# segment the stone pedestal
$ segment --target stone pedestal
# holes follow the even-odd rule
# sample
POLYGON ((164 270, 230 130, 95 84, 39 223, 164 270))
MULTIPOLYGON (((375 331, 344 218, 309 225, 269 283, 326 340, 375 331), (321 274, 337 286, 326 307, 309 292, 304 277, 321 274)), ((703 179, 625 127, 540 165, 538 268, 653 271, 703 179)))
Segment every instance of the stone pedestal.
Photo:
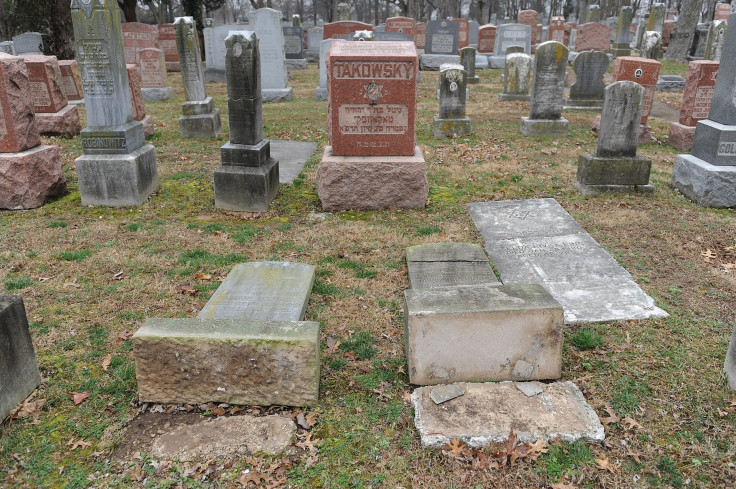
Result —
POLYGON ((651 167, 651 160, 645 156, 625 157, 599 157, 588 154, 579 155, 576 187, 583 195, 590 196, 609 192, 654 193, 655 187, 649 184, 649 179, 651 167))
POLYGON ((687 154, 676 155, 673 171, 672 186, 682 193, 687 198, 704 207, 723 208, 736 207, 736 166, 715 166, 697 157, 687 154))
POLYGON ((29 209, 41 207, 49 198, 65 194, 67 189, 65 176, 61 165, 58 147, 39 145, 27 150, 13 153, 0 153, 0 209, 29 209))
POLYGON ((149 102, 158 102, 168 100, 173 98, 173 87, 162 87, 160 88, 141 88, 142 97, 144 101, 149 102))
POLYGON ((521 131, 524 136, 568 136, 568 130, 569 122, 566 118, 561 118, 557 120, 539 119, 532 119, 528 117, 521 117, 521 131))
POLYGON ((269 203, 276 196, 279 186, 279 170, 278 161, 270 157, 270 146, 268 140, 264 140, 256 145, 248 145, 228 143, 221 148, 222 165, 214 171, 215 205, 218 209, 252 212, 264 212, 268 210, 269 203))
POLYGON ((437 138, 452 138, 465 136, 471 133, 471 121, 469 117, 465 117, 456 119, 445 119, 435 116, 433 122, 433 135, 437 138))
POLYGON ((426 204, 429 189, 425 161, 420 149, 415 147, 414 156, 333 156, 332 147, 328 145, 325 149, 317 174, 317 191, 324 210, 334 211, 345 210, 372 210, 396 208, 423 208, 426 204))
POLYGON ((78 176, 82 205, 102 205, 115 207, 141 205, 158 185, 158 178, 155 151, 153 145, 144 145, 129 153, 115 154, 84 154, 75 160, 76 171, 78 176))
POLYGON ((564 108, 566 110, 583 110, 600 111, 602 108, 602 100, 598 99, 587 100, 579 99, 574 99, 566 98, 564 108))
POLYGON ((55 113, 36 113, 36 123, 40 134, 56 136, 61 136, 67 138, 73 138, 79 134, 81 130, 81 125, 77 105, 68 105, 55 113))
POLYGON ((669 130, 668 143, 679 151, 688 152, 691 150, 694 138, 696 127, 694 126, 687 126, 678 122, 671 122, 669 130))
POLYGON ((179 119, 180 130, 182 137, 193 138, 217 137, 221 131, 221 121, 219 109, 214 107, 212 97, 208 97, 204 100, 200 101, 190 101, 182 103, 182 110, 183 114, 179 119))
POLYGON ((614 43, 612 48, 610 52, 614 57, 627 56, 631 56, 631 49, 629 43, 624 43, 620 44, 614 43))
POLYGON ((315 100, 321 101, 325 101, 328 100, 328 95, 327 88, 325 87, 317 87, 315 90, 315 100))
POLYGON ((453 64, 460 64, 460 55, 450 55, 428 54, 422 54, 419 58, 420 69, 427 71, 438 71, 441 65, 450 63, 453 64))
POLYGON ((291 87, 280 89, 261 89, 262 101, 265 103, 269 102, 270 103, 290 101, 293 99, 293 88, 291 87))

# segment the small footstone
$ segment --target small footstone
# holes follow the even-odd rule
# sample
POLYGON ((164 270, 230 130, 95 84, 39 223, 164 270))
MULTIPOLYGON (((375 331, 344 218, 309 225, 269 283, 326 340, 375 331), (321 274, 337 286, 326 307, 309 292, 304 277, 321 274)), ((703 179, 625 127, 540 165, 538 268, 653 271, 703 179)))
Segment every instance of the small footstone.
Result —
POLYGON ((493 442, 502 442, 512 429, 521 442, 530 443, 539 439, 550 440, 558 438, 569 443, 581 439, 589 442, 600 443, 605 439, 604 429, 595 412, 588 404, 576 385, 568 381, 543 385, 544 391, 531 397, 520 390, 517 382, 483 383, 461 383, 456 385, 466 391, 464 395, 437 405, 431 398, 432 386, 419 388, 412 393, 411 399, 415 414, 415 425, 420 434, 422 446, 426 448, 441 449, 455 437, 474 448, 481 448, 493 442))
POLYGON ((445 287, 464 285, 489 284, 501 285, 492 270, 487 256, 479 244, 447 242, 412 246, 407 249, 407 265, 410 287, 415 289, 445 287))
POLYGON ((736 326, 734 326, 726 356, 724 367, 724 371, 730 389, 736 390, 736 326))
POLYGON ((293 421, 281 416, 253 417, 255 416, 243 416, 221 417, 202 421, 192 425, 183 425, 154 439, 151 456, 160 459, 174 459, 184 461, 219 459, 230 459, 259 453, 271 455, 276 455, 284 451, 290 444, 297 429, 293 421))

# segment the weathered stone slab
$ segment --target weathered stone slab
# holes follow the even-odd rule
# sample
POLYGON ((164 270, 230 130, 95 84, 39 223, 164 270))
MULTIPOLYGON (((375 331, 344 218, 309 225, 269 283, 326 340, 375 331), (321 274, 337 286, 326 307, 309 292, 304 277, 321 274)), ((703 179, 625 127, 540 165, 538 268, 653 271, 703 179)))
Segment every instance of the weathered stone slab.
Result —
POLYGON ((467 206, 471 216, 483 235, 486 249, 504 285, 538 283, 543 284, 565 309, 565 323, 593 322, 664 317, 668 315, 636 284, 630 274, 624 269, 553 199, 531 199, 527 200, 472 203, 467 206))
POLYGON ((531 78, 533 70, 532 67, 533 60, 529 55, 522 53, 511 53, 506 55, 506 60, 504 68, 504 86, 503 93, 499 93, 499 100, 503 101, 516 100, 521 100, 526 101, 530 100, 531 78))
POLYGON ((27 69, 22 58, 0 52, 0 153, 10 153, 23 151, 38 146, 41 142, 36 122, 33 101, 29 93, 30 87, 27 69))
POLYGON ((301 321, 304 316, 315 275, 314 268, 306 264, 286 262, 249 262, 236 265, 218 288, 198 315, 197 319, 208 320, 215 319, 254 320, 301 321))
POLYGON ((432 289, 409 289, 405 291, 404 315, 405 319, 405 344, 410 382, 422 385, 466 381, 471 382, 497 380, 558 379, 561 375, 563 311, 559 303, 539 284, 523 285, 490 285, 486 284, 432 289))
POLYGON ((25 308, 21 296, 0 294, 0 353, 0 407, 0 422, 5 419, 16 406, 27 398, 40 383, 41 379, 31 339, 25 308))
POLYGON ((159 459, 173 459, 183 461, 202 461, 217 458, 217 460, 238 458, 259 453, 273 455, 283 452, 291 443, 296 431, 296 425, 291 419, 281 416, 270 416, 258 417, 245 415, 243 416, 221 417, 203 420, 194 424, 185 424, 156 438, 153 443, 150 455, 159 459))
POLYGON ((67 189, 66 180, 62 166, 58 146, 39 145, 24 151, 12 153, 0 153, 0 209, 30 209, 42 206, 52 197, 63 195, 67 189))
POLYGON ((493 284, 500 285, 481 246, 469 243, 436 243, 407 247, 407 258, 408 276, 410 287, 414 289, 483 284, 493 284))
POLYGON ((736 390, 736 326, 734 326, 725 359, 724 366, 724 371, 730 389, 736 390))
POLYGON ((279 161, 279 180, 280 184, 292 184, 299 175, 307 161, 314 153, 318 145, 316 142, 302 141, 274 140, 270 140, 271 151, 271 155, 275 160, 279 161))
POLYGON ((424 448, 442 449, 451 439, 458 438, 473 448, 481 448, 493 442, 502 442, 512 429, 520 441, 530 443, 540 439, 550 441, 558 438, 569 443, 581 439, 589 442, 600 443, 605 439, 604 429, 595 412, 588 404, 576 385, 568 381, 549 384, 530 382, 544 391, 528 397, 519 387, 527 383, 508 382, 492 383, 464 383, 456 384, 467 391, 463 395, 438 405, 430 399, 431 386, 416 389, 412 394, 412 403, 415 413, 415 423, 424 448))
POLYGON ((12 37, 12 40, 14 49, 16 55, 31 54, 43 54, 43 41, 42 34, 37 32, 26 32, 12 37))
POLYGON ((678 190, 689 199, 704 207, 725 208, 736 207, 736 166, 713 165, 704 160, 689 154, 678 154, 673 169, 672 186, 678 190))
POLYGON ((656 87, 656 91, 665 92, 674 92, 683 91, 685 87, 686 79, 679 75, 660 75, 657 82, 656 87))
POLYGON ((235 404, 308 406, 317 403, 319 383, 319 323, 295 321, 170 319, 151 318, 146 321, 133 337, 136 371, 140 400, 144 402, 181 403, 225 402, 235 404))

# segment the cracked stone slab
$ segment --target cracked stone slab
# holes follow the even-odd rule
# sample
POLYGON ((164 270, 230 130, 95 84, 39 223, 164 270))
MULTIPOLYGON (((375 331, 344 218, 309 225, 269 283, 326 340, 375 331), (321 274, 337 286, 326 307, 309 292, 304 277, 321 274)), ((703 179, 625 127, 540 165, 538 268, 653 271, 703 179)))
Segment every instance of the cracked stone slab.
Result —
POLYGON ((435 404, 442 404, 442 403, 456 398, 465 394, 465 390, 454 383, 450 385, 442 385, 434 387, 430 392, 430 397, 435 404))
POLYGON ((154 440, 151 450, 151 455, 156 458, 175 459, 183 461, 218 459, 227 459, 260 453, 274 456, 284 451, 290 444, 296 431, 295 423, 291 419, 280 416, 257 417, 244 415, 243 416, 221 417, 206 419, 191 425, 183 425, 159 436, 154 440))
POLYGON ((578 388, 571 382, 565 381, 548 384, 536 383, 535 389, 543 386, 544 391, 530 397, 520 389, 517 382, 483 383, 461 383, 455 384, 466 391, 464 395, 438 405, 430 397, 433 386, 418 388, 412 394, 411 399, 415 414, 415 425, 420 434, 423 448, 441 449, 454 438, 458 438, 473 448, 481 448, 493 442, 500 442, 507 437, 512 429, 522 442, 531 443, 541 438, 550 441, 558 438, 569 443, 581 439, 589 442, 600 443, 605 439, 604 429, 595 411, 591 408, 578 388))
POLYGON ((669 316, 667 312, 656 306, 655 301, 641 289, 628 272, 586 232, 556 200, 547 199, 469 203, 468 209, 472 219, 483 235, 485 248, 505 285, 538 283, 543 285, 564 308, 566 323, 577 323, 640 319, 669 316))
POLYGON ((487 257, 482 247, 471 243, 445 242, 443 243, 433 243, 408 247, 406 253, 408 276, 411 288, 417 289, 455 286, 462 285, 490 284, 501 285, 494 273, 487 257))

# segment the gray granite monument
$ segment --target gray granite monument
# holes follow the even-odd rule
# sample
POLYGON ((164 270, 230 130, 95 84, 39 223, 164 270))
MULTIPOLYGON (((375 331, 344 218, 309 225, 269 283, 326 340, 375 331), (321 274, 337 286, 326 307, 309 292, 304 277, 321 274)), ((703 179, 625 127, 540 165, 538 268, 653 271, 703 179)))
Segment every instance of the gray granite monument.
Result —
POLYGON ((257 35, 261 64, 261 95, 264 102, 276 102, 293 100, 293 88, 287 87, 288 77, 286 66, 283 32, 281 28, 281 12, 270 8, 262 8, 249 13, 249 28, 257 35))
POLYGON ((33 54, 43 54, 43 39, 41 34, 37 32, 27 32, 19 35, 13 36, 12 41, 14 45, 15 52, 14 55, 33 54))
POLYGON ((221 165, 214 173, 215 206, 219 209, 254 212, 266 212, 270 202, 276 195, 279 185, 279 162, 270 156, 270 141, 263 138, 263 125, 260 66, 260 58, 257 35, 249 31, 232 31, 224 41, 227 47, 226 64, 230 141, 221 148, 221 165))
POLYGON ((462 65, 452 64, 445 64, 440 67, 440 87, 439 116, 434 116, 433 129, 433 134, 435 138, 460 137, 470 134, 471 128, 470 118, 466 116, 466 78, 467 74, 462 65))
POLYGON ((213 99, 207 95, 196 24, 192 17, 180 17, 175 19, 174 25, 181 72, 187 101, 182 104, 182 115, 179 119, 180 130, 182 137, 192 138, 209 137, 217 137, 221 130, 220 110, 214 107, 213 99))
POLYGON ((581 154, 578 161, 577 180, 576 187, 585 195, 595 195, 608 192, 632 192, 652 193, 655 189, 649 182, 651 159, 636 154, 644 93, 644 88, 635 81, 619 81, 606 86, 596 155, 581 154))
POLYGON ((464 68, 467 74, 466 79, 466 83, 473 84, 479 83, 479 77, 475 74, 476 64, 476 49, 473 47, 465 47, 460 50, 460 63, 464 68))
POLYGON ((570 88, 570 96, 565 103, 565 109, 594 110, 601 110, 603 104, 605 83, 604 85, 603 78, 608 69, 610 62, 608 54, 601 51, 594 51, 592 50, 579 53, 573 62, 573 66, 576 76, 576 80, 570 88))
POLYGON ((524 136, 568 136, 568 121, 561 116, 563 105, 563 98, 565 71, 568 57, 568 50, 563 44, 556 41, 548 41, 537 46, 534 62, 534 72, 529 117, 522 117, 521 124, 521 131, 524 136))
POLYGON ((158 176, 154 146, 145 143, 143 123, 133 120, 131 97, 124 54, 121 24, 122 13, 115 0, 107 0, 91 3, 86 0, 73 0, 71 8, 78 62, 85 99, 88 127, 81 131, 81 138, 84 154, 75 160, 82 205, 128 206, 142 204, 158 185, 158 176))
POLYGON ((512 24, 506 23, 497 28, 493 55, 488 57, 491 68, 503 68, 508 48, 512 46, 519 46, 523 47, 523 52, 527 54, 531 54, 532 31, 531 26, 522 24, 512 24))
POLYGON ((723 49, 724 42, 727 29, 727 21, 723 20, 714 20, 711 24, 706 41, 706 46, 703 58, 706 60, 716 61, 720 61, 723 49))
POLYGON ((503 92, 499 94, 499 100, 504 101, 517 100, 530 101, 530 92, 533 61, 530 55, 522 53, 511 53, 506 56, 504 72, 504 85, 503 92))
POLYGON ((630 41, 630 28, 632 23, 634 12, 631 6, 623 6, 619 11, 618 21, 615 33, 615 37, 612 48, 610 52, 614 57, 623 56, 628 56, 631 54, 630 41))
POLYGON ((460 24, 451 20, 445 19, 433 20, 427 23, 426 40, 424 52, 420 57, 420 69, 425 70, 438 70, 442 64, 451 63, 459 63, 458 47, 460 34, 460 24))

